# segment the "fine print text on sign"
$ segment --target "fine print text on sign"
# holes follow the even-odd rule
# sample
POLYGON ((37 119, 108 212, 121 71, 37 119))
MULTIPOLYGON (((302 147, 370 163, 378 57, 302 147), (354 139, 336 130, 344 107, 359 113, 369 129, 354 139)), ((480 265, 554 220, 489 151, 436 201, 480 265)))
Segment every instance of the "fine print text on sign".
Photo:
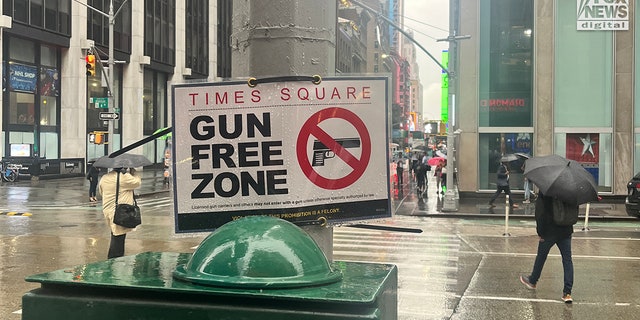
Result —
POLYGON ((174 167, 174 201, 176 216, 176 232, 196 232, 212 230, 227 222, 249 215, 270 215, 294 222, 326 219, 329 223, 387 217, 391 216, 388 179, 387 120, 388 79, 384 77, 325 79, 318 85, 309 82, 285 82, 263 83, 251 88, 244 82, 203 83, 175 85, 173 89, 174 167))

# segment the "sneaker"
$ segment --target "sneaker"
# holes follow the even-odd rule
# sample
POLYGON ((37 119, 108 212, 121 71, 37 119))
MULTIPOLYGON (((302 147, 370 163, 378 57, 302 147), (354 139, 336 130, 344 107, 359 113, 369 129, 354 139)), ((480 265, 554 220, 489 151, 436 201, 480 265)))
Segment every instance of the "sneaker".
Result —
POLYGON ((494 208, 497 206, 495 204, 491 203, 489 205, 490 208, 494 208))
POLYGON ((524 199, 523 204, 530 204, 530 201, 529 200, 525 200, 524 199))
MULTIPOLYGON (((536 288, 536 284, 532 284, 529 280, 529 277, 527 276, 521 275, 520 278, 519 277, 521 283, 525 285, 528 289, 535 290, 536 288)), ((564 295, 563 298, 564 300, 564 295)))
POLYGON ((571 294, 567 293, 563 293, 561 300, 565 302, 565 303, 569 303, 568 304, 573 302, 573 300, 571 296, 571 294))
POLYGON ((514 204, 510 206, 512 207, 510 208, 518 208, 520 207, 516 204, 514 204))

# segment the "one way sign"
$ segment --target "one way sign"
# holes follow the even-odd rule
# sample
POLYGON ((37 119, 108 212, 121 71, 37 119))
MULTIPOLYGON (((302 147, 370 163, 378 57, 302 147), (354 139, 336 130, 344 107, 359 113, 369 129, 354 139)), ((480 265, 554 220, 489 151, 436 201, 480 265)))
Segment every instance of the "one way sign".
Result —
POLYGON ((119 113, 111 112, 100 112, 99 117, 100 120, 118 120, 119 118, 119 113))

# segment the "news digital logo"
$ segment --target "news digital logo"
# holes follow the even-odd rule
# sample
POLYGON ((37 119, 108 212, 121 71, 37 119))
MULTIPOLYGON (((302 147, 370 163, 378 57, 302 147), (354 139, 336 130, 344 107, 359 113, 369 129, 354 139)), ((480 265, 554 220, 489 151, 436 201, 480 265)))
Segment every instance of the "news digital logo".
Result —
POLYGON ((629 0, 577 0, 577 30, 628 30, 629 26, 629 0))

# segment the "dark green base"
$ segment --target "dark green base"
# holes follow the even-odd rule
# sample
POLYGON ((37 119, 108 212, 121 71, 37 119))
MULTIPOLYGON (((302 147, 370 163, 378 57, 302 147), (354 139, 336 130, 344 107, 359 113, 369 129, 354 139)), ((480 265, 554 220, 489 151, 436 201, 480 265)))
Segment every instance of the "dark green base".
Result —
POLYGON ((171 275, 176 266, 187 261, 190 255, 173 253, 143 253, 138 255, 119 258, 28 277, 27 281, 41 283, 42 287, 26 293, 23 297, 22 320, 44 319, 51 320, 119 319, 153 320, 172 319, 288 319, 388 319, 397 319, 397 268, 393 265, 346 262, 334 262, 333 267, 343 272, 343 280, 329 285, 301 288, 265 290, 233 289, 203 286, 175 280, 171 275))

